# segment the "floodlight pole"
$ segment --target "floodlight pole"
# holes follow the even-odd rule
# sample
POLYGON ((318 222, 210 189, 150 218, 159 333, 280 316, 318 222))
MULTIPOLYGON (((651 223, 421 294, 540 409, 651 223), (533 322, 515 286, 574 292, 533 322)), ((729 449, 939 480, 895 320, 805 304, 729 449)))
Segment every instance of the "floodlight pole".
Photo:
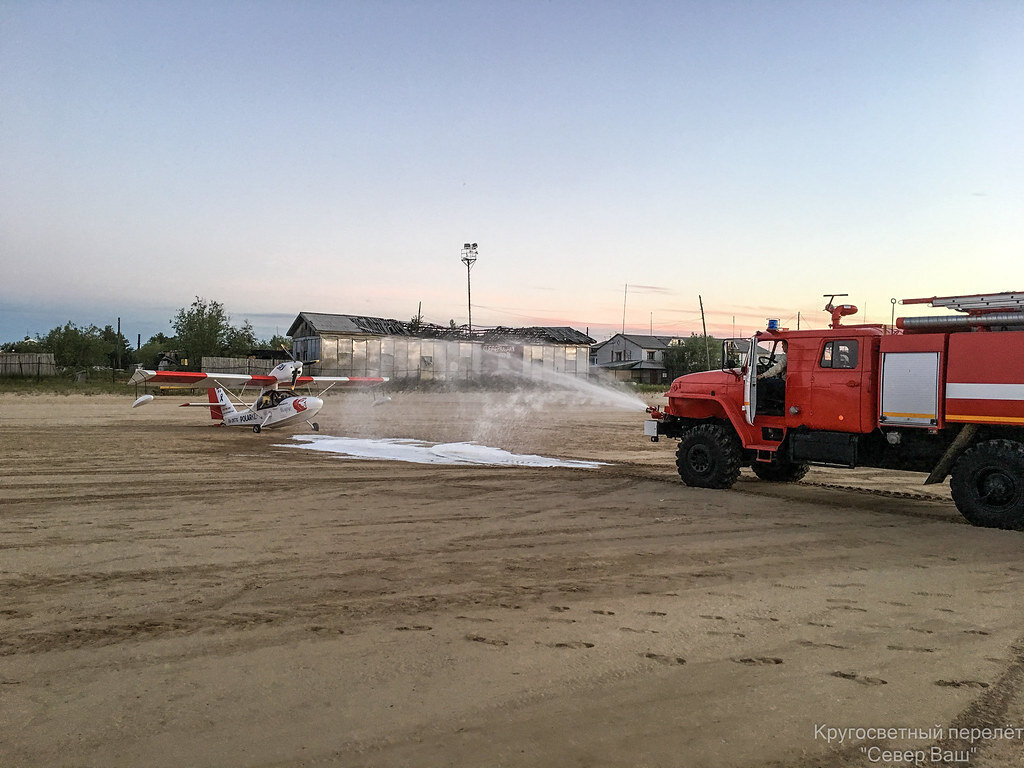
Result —
POLYGON ((467 271, 467 294, 468 316, 468 328, 470 335, 472 332, 471 285, 470 272, 473 265, 477 259, 477 243, 465 243, 463 247, 461 261, 466 265, 467 271))

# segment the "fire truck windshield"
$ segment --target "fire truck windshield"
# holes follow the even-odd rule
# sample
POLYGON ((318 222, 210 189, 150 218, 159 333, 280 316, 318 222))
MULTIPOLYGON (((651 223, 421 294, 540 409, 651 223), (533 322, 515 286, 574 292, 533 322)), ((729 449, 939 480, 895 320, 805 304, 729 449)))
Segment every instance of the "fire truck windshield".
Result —
POLYGON ((741 370, 745 368, 748 360, 751 343, 750 338, 734 338, 730 339, 724 339, 722 343, 722 369, 736 369, 741 370))

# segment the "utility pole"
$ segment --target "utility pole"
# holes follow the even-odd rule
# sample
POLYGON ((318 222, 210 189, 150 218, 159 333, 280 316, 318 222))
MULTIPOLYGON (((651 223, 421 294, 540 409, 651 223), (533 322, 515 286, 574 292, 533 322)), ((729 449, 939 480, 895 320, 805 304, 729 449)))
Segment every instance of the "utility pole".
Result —
POLYGON ((469 333, 472 334, 471 285, 470 272, 473 265, 477 259, 477 243, 465 243, 463 247, 461 261, 466 265, 467 271, 467 293, 468 315, 468 325, 469 333))
POLYGON ((623 317, 622 322, 622 328, 621 332, 624 336, 625 330, 626 308, 626 303, 628 292, 628 283, 624 285, 623 317))
POLYGON ((704 310, 701 295, 698 295, 700 306, 702 321, 702 326, 704 337, 707 360, 707 370, 711 370, 710 351, 707 334, 704 310))
POLYGON ((112 361, 112 383, 116 381, 116 370, 120 368, 121 356, 121 318, 117 317, 117 333, 114 351, 114 357, 112 361))

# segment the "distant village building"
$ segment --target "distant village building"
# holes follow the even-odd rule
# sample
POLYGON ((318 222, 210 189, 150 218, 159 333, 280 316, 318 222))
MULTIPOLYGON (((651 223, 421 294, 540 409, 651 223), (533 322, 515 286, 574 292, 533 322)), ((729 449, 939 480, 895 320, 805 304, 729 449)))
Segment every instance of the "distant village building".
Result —
POLYGON ((320 361, 307 369, 314 375, 385 376, 395 379, 444 380, 470 379, 490 375, 526 376, 533 379, 559 374, 581 377, 589 376, 589 351, 594 339, 570 327, 497 328, 469 333, 464 329, 354 315, 301 312, 286 333, 293 339, 292 353, 299 359, 320 361))
POLYGON ((642 383, 659 384, 668 381, 668 372, 664 363, 664 352, 682 340, 676 337, 624 334, 617 334, 610 339, 593 347, 591 355, 593 366, 606 371, 618 380, 642 383))

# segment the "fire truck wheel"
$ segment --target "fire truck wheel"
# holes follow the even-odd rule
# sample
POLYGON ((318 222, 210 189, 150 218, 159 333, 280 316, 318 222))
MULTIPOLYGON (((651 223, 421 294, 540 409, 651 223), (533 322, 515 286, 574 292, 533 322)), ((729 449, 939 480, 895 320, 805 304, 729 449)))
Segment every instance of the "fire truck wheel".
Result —
POLYGON ((954 465, 950 484, 952 497, 957 508, 968 521, 978 526, 1017 530, 1024 530, 1024 444, 1009 440, 1000 439, 981 442, 964 453, 954 465))
POLYGON ((734 484, 739 475, 742 458, 742 450, 738 440, 732 430, 717 424, 702 424, 688 430, 683 434, 677 450, 676 467, 681 478, 688 486, 720 489, 729 488, 734 484))
POLYGON ((797 462, 780 462, 775 463, 753 462, 751 468, 756 476, 763 481, 776 482, 796 482, 803 478, 809 470, 809 464, 797 462))

